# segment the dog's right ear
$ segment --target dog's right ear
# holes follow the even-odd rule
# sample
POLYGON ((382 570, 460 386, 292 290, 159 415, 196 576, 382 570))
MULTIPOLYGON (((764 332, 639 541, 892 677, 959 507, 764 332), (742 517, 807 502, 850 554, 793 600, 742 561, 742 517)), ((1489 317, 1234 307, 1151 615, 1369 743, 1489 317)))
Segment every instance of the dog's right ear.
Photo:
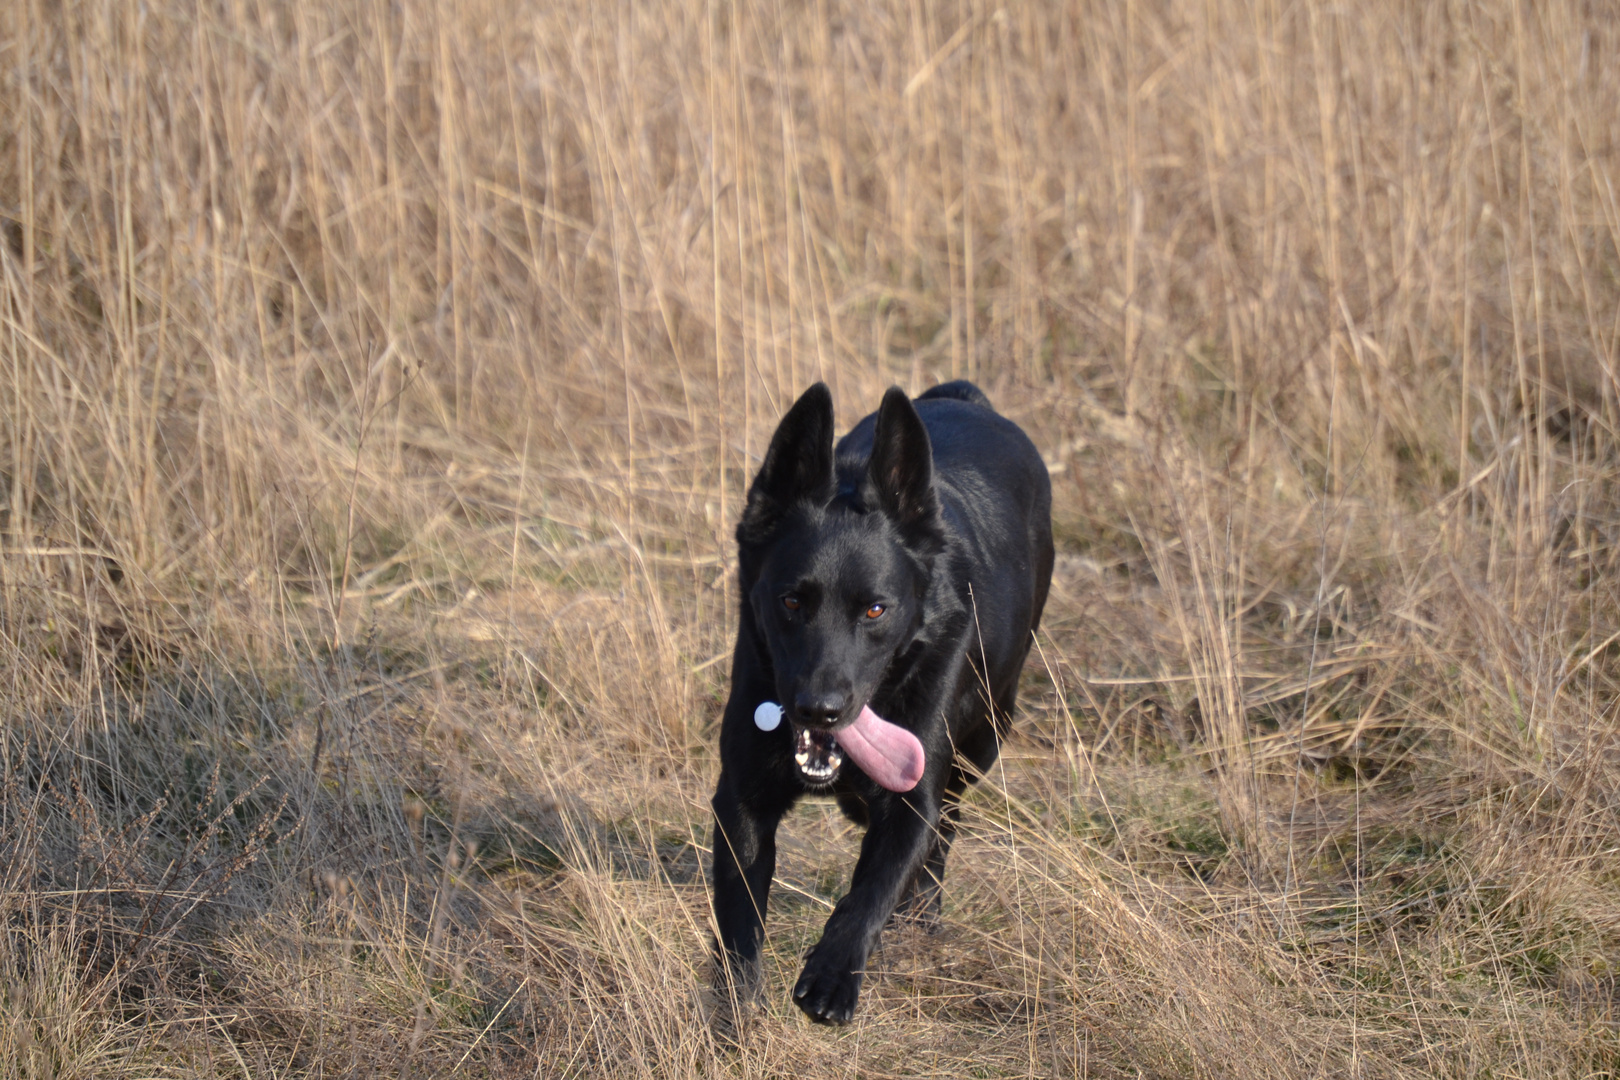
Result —
POLYGON ((763 464, 750 486, 747 503, 737 530, 737 539, 744 544, 764 542, 784 513, 798 500, 831 498, 833 486, 833 402, 826 384, 818 382, 805 391, 780 422, 766 453, 763 464))

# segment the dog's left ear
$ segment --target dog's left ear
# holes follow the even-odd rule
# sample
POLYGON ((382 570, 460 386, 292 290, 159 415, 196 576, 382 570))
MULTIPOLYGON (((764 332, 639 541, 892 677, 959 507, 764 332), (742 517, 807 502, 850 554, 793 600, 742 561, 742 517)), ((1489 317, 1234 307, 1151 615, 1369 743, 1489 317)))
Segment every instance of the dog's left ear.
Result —
POLYGON ((928 433, 911 401, 900 388, 890 388, 884 396, 876 419, 867 482, 872 499, 905 533, 921 538, 938 533, 939 505, 933 482, 932 449, 928 433))

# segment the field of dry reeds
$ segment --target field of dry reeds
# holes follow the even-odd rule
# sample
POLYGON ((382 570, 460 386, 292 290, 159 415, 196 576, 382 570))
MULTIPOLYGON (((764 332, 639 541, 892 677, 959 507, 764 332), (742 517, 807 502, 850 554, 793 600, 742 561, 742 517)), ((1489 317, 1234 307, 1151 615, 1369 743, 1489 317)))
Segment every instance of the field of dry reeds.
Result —
POLYGON ((1615 1077, 1620 1067, 1620 23, 1606 2, 1066 2, 763 0, 11 0, 0 29, 0 1078, 356 1076, 1615 1077), (975 378, 1039 445, 1053 472, 1059 565, 1012 742, 969 801, 939 931, 887 934, 851 1027, 812 1029, 787 999, 798 960, 845 886, 859 834, 811 802, 785 823, 762 1006, 731 1049, 706 1024, 708 805, 736 602, 731 536, 746 483, 780 412, 813 379, 828 380, 847 427, 892 383, 916 392, 949 377, 975 378))

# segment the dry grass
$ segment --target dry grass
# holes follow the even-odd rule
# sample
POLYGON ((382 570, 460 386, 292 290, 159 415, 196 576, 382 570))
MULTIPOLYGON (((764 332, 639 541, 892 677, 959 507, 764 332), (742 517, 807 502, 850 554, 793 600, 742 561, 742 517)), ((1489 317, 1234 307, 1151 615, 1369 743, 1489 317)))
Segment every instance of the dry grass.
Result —
POLYGON ((1197 1077, 1612 1076, 1620 1069, 1620 591, 1620 27, 1601 3, 918 3, 260 2, 14 0, 0 26, 0 1077, 410 1074, 1197 1077), (846 424, 893 382, 912 389, 969 375, 1036 437, 1055 473, 1060 564, 1016 739, 972 800, 939 934, 888 937, 852 1028, 811 1030, 787 1003, 796 960, 845 882, 855 835, 822 805, 787 824, 763 1012, 735 1054, 716 1046, 700 1016, 708 915, 701 867, 734 600, 729 537, 745 482, 782 407, 814 377, 830 381, 846 424))

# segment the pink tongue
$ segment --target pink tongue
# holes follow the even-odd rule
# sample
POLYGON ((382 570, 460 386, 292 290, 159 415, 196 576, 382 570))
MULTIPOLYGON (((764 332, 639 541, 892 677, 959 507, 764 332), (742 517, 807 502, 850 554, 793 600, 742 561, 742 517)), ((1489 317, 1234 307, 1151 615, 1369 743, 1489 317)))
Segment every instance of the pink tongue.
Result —
POLYGON ((881 718, 866 705, 854 723, 837 733, 837 743, 869 777, 886 789, 897 792, 905 792, 914 788, 923 775, 925 760, 924 748, 916 736, 909 731, 881 718))

